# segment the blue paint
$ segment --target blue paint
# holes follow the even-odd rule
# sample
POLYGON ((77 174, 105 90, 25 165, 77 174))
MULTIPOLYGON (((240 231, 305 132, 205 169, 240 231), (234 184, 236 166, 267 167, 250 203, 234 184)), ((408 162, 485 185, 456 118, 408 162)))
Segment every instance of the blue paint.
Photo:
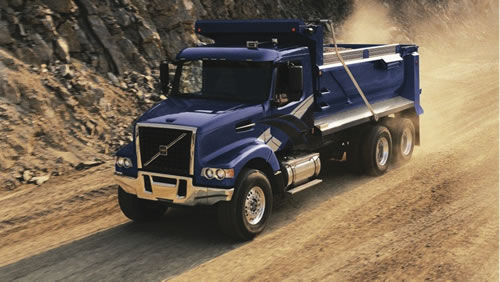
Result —
POLYGON ((256 49, 249 49, 245 47, 223 47, 225 48, 208 46, 204 47, 189 48, 183 49, 177 56, 177 60, 197 60, 201 59, 216 60, 224 60, 245 61, 249 60, 262 62, 265 61, 269 61, 273 62, 280 59, 280 52, 276 50, 260 48, 256 49))

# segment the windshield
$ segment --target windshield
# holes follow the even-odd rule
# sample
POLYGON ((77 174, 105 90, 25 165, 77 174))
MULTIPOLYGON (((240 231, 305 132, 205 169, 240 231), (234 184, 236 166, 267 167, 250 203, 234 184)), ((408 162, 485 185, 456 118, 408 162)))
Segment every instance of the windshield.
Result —
POLYGON ((195 97, 211 99, 215 99, 239 101, 251 103, 261 103, 267 100, 270 92, 270 88, 272 73, 272 62, 250 62, 197 60, 183 62, 178 67, 173 87, 173 95, 184 97, 195 97))

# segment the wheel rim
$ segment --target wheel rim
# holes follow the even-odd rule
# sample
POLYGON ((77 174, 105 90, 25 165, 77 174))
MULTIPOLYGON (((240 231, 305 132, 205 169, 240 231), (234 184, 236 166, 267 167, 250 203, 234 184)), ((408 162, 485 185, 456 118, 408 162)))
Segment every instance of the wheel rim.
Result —
POLYGON ((376 160, 378 167, 382 167, 386 165, 389 157, 389 141, 384 137, 383 137, 378 140, 376 148, 376 160))
POLYGON ((401 151, 402 155, 407 156, 411 153, 413 145, 413 137, 411 132, 409 128, 405 128, 402 134, 401 139, 401 151))
POLYGON ((265 210, 265 205, 266 205, 264 192, 261 187, 253 186, 246 195, 244 211, 246 220, 249 224, 254 225, 258 224, 262 220, 265 210))

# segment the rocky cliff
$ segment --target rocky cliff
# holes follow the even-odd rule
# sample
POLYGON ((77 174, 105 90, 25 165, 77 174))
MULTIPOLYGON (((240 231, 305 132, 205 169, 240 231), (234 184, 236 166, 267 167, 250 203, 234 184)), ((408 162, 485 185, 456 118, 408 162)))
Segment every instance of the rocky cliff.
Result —
POLYGON ((303 1, 173 0, 168 1, 120 0, 0 0, 0 188, 12 189, 22 183, 42 183, 52 176, 62 174, 68 170, 79 169, 98 164, 112 157, 112 153, 120 146, 131 140, 131 122, 142 111, 163 98, 157 89, 159 62, 166 58, 172 59, 180 49, 198 43, 200 39, 195 36, 193 26, 196 19, 222 18, 332 18, 341 23, 352 9, 352 1, 303 1))

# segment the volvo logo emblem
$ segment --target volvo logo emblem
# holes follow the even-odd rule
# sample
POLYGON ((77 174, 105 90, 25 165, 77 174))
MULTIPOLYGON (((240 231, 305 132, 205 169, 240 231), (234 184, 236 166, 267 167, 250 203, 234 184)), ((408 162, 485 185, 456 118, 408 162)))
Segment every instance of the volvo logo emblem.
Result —
POLYGON ((165 145, 159 145, 159 151, 149 160, 145 163, 142 165, 145 167, 152 163, 152 162, 160 156, 167 156, 168 154, 168 149, 173 146, 185 136, 188 134, 184 133, 183 133, 170 143, 171 144, 165 145))
POLYGON ((160 145, 159 148, 159 152, 161 156, 167 156, 168 154, 168 147, 165 145, 160 145))

